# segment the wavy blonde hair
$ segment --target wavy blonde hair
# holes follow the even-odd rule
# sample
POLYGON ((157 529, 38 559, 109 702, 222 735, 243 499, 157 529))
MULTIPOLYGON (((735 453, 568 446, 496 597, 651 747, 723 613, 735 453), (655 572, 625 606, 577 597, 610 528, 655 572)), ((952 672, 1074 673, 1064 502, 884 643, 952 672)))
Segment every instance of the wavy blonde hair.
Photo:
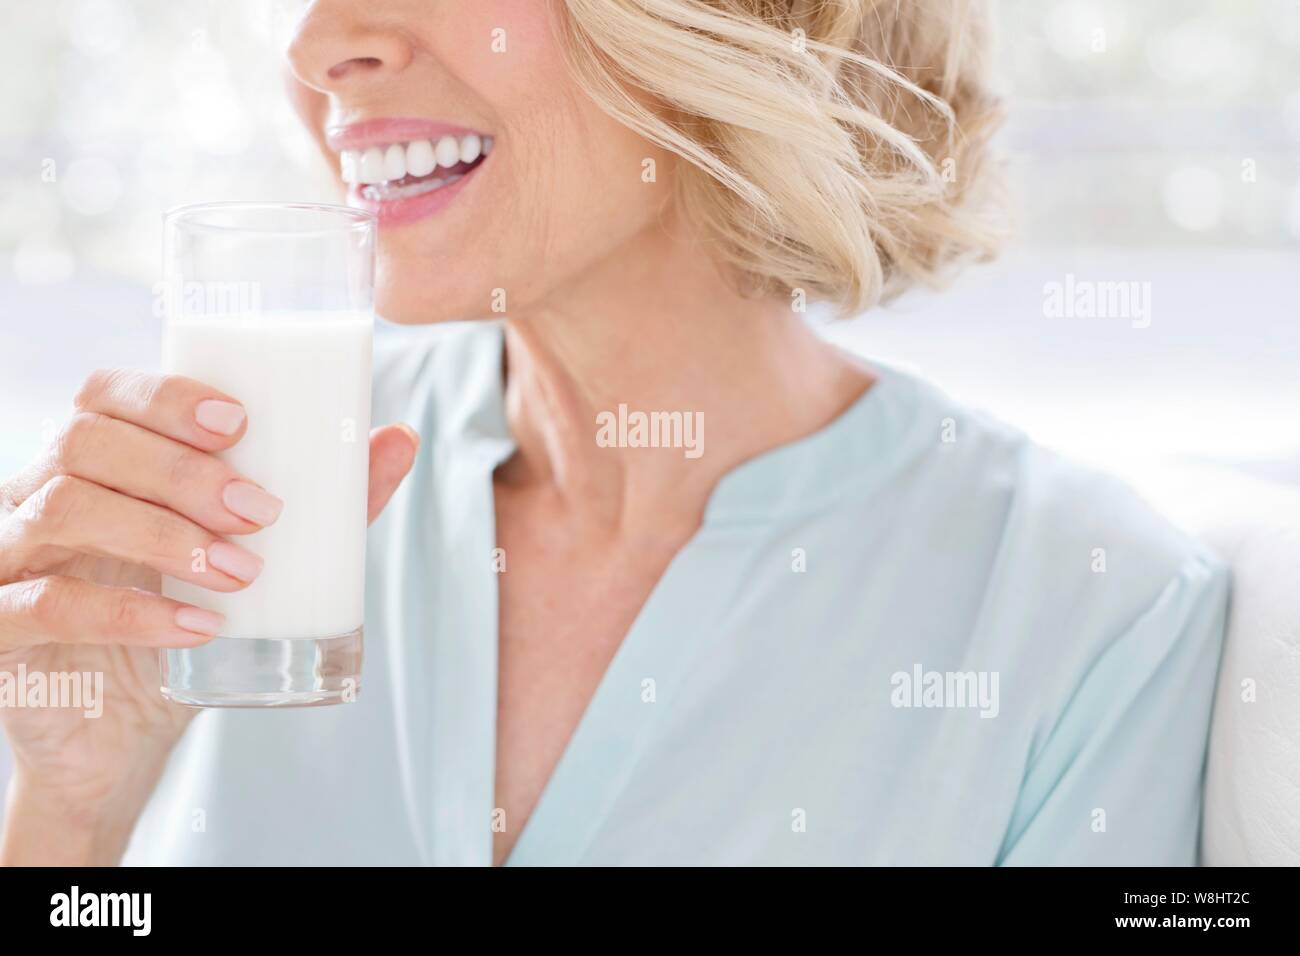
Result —
POLYGON ((999 118, 998 104, 985 85, 986 21, 980 0, 565 0, 561 27, 572 68, 589 94, 613 117, 684 159, 676 186, 682 210, 713 243, 721 261, 732 266, 742 287, 762 295, 798 289, 852 313, 919 280, 933 284, 949 263, 995 253, 1001 229, 991 197, 996 185, 986 168, 987 137, 999 118))

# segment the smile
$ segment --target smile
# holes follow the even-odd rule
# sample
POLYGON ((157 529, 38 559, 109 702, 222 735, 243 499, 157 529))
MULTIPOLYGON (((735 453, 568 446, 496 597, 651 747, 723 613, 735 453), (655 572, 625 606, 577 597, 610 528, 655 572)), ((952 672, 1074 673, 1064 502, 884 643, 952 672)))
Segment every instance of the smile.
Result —
POLYGON ((349 187, 349 201, 378 214, 381 225, 398 225, 431 216, 446 207, 493 150, 493 137, 473 132, 449 130, 440 133, 433 124, 418 124, 428 128, 416 129, 411 121, 379 121, 331 132, 331 142, 339 152, 341 178, 349 187))

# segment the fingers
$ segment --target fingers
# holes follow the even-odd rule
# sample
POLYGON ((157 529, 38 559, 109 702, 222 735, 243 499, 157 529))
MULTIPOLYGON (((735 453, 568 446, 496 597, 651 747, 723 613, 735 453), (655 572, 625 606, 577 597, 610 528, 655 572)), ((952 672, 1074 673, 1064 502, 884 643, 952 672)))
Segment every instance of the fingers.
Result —
POLYGON ((70 577, 51 576, 0 586, 0 650, 46 643, 117 644, 168 647, 193 647, 207 642, 224 624, 223 616, 144 591, 109 587, 70 577))
POLYGON ((370 439, 370 459, 368 505, 368 521, 372 522, 382 511, 401 482, 413 465, 419 445, 419 436, 406 424, 396 424, 373 429, 370 439))
POLYGON ((225 450, 235 444, 243 434, 246 426, 246 416, 242 405, 234 398, 195 380, 175 375, 163 375, 133 370, 114 369, 94 371, 82 385, 73 402, 79 411, 98 413, 126 421, 205 451, 225 450))
POLYGON ((59 475, 49 481, 0 524, 0 580, 17 580, 32 575, 70 551, 99 555, 149 567, 161 573, 221 592, 239 591, 260 574, 262 562, 256 555, 220 538, 194 522, 160 506, 134 499, 80 478, 59 475))
POLYGON ((99 413, 81 412, 74 416, 58 437, 47 463, 55 473, 82 478, 134 498, 164 506, 220 534, 249 534, 276 521, 284 503, 252 482, 242 478, 229 466, 211 455, 137 426, 99 413))
MULTIPOLYGON (((77 440, 95 431, 89 424, 109 417, 208 453, 232 447, 245 433, 247 416, 237 400, 192 379, 127 370, 101 370, 90 374, 73 400, 80 413, 45 456, 0 486, 0 502, 14 509, 61 471, 65 456, 79 447, 77 440)), ((219 530, 246 534, 248 529, 237 529, 226 523, 219 530)), ((174 458, 176 453, 164 453, 164 461, 174 458)))

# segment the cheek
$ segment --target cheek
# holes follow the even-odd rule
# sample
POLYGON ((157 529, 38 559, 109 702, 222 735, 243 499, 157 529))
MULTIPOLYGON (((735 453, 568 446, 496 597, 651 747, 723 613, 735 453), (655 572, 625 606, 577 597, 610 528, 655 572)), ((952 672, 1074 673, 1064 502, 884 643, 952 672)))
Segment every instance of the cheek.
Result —
POLYGON ((505 289, 510 310, 522 309, 553 296, 600 260, 656 221, 665 200, 671 158, 605 114, 573 81, 545 8, 538 0, 490 0, 457 6, 426 39, 446 71, 499 138, 490 176, 483 178, 470 221, 452 235, 435 224, 427 230, 401 230, 380 238, 380 312, 395 321, 424 322, 489 316, 495 290, 505 289))
POLYGON ((495 189, 498 193, 500 222, 508 234, 503 250, 525 242, 530 249, 554 255, 599 235, 610 240, 623 224, 638 228, 656 207, 659 191, 649 175, 643 175, 643 162, 652 159, 662 174, 665 158, 658 150, 601 111, 572 78, 561 44, 558 23, 540 0, 484 0, 457 6, 453 43, 440 44, 448 64, 454 64, 463 84, 481 98, 498 121, 503 144, 495 189), (494 37, 496 45, 481 40, 494 37))
POLYGON ((296 78, 286 62, 282 71, 282 81, 285 93, 296 115, 313 140, 331 168, 336 166, 335 154, 327 147, 324 132, 330 108, 329 99, 327 95, 306 85, 296 78))
POLYGON ((555 250, 606 252, 652 223, 662 205, 666 189, 660 175, 669 172, 663 153, 585 101, 565 115, 556 118, 555 126, 541 135, 547 147, 531 165, 530 178, 542 187, 531 196, 548 226, 548 238, 555 250))
POLYGON ((497 169, 492 194, 494 203, 475 241, 466 243, 454 262, 459 284, 471 306, 488 301, 493 289, 506 289, 511 310, 525 311, 546 302, 558 305, 567 290, 583 280, 601 261, 624 252, 658 221, 666 193, 662 177, 643 181, 643 160, 652 159, 661 174, 666 160, 645 141, 598 111, 594 117, 572 109, 560 109, 554 100, 546 113, 537 109, 510 127, 511 148, 500 155, 506 162, 497 169))

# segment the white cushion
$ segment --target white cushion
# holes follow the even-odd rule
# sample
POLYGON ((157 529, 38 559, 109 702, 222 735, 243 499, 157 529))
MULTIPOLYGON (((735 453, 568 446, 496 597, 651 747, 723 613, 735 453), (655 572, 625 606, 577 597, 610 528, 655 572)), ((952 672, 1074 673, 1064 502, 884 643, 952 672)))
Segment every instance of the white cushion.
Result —
POLYGON ((1300 865, 1300 489, 1210 468, 1185 468, 1146 476, 1138 482, 1152 502, 1180 524, 1208 541, 1232 567, 1233 579, 1228 631, 1218 682, 1208 756, 1201 843, 1202 862, 1207 865, 1300 865))

